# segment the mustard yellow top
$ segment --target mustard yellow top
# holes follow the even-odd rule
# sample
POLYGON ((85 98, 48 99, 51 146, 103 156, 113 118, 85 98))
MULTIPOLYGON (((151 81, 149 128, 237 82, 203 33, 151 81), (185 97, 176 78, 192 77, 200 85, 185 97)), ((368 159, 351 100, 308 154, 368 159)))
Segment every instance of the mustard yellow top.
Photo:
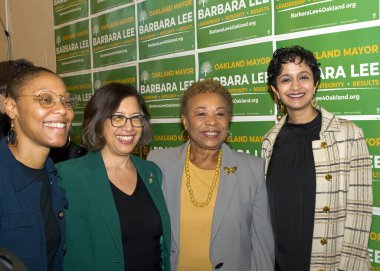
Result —
MULTIPOLYGON (((211 263, 209 257, 209 251, 211 235, 211 230, 213 214, 215 205, 219 182, 218 180, 214 189, 210 203, 204 207, 197 207, 191 202, 189 193, 186 186, 186 175, 185 170, 183 170, 181 190, 180 205, 180 248, 178 270, 181 271, 205 271, 212 270, 211 263)), ((214 178, 215 170, 204 170, 196 167, 189 161, 190 182, 195 198, 198 202, 204 202, 207 198, 210 188, 214 178)))

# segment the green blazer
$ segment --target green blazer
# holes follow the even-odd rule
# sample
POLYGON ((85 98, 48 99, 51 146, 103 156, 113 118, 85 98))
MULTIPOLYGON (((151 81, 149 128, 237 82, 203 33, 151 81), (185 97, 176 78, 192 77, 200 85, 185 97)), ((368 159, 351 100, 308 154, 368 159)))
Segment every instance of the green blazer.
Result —
MULTIPOLYGON (((124 262, 120 223, 111 188, 103 160, 100 152, 91 152, 83 157, 66 161, 57 165, 59 182, 66 190, 68 202, 68 209, 65 213, 67 226, 67 249, 64 260, 64 269, 70 271, 124 271, 124 262)), ((163 270, 170 271, 170 245, 171 239, 170 220, 161 188, 162 177, 160 169, 153 163, 131 155, 133 162, 161 216, 163 232, 161 239, 161 254, 163 270)))

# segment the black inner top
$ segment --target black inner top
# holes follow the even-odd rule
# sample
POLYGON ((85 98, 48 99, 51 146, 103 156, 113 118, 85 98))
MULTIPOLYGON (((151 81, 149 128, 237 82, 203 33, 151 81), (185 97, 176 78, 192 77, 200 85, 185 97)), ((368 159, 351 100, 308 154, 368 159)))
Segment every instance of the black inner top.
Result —
POLYGON ((124 271, 134 271, 161 271, 161 260, 160 237, 162 234, 162 229, 161 218, 159 213, 144 184, 138 175, 136 188, 132 195, 127 195, 110 182, 113 195, 119 216, 120 222, 125 266, 124 271))
POLYGON ((46 242, 48 270, 53 270, 55 254, 56 254, 59 243, 60 237, 60 231, 58 222, 56 217, 52 208, 52 197, 48 174, 45 168, 41 169, 36 169, 30 168, 20 163, 25 169, 25 170, 29 172, 30 176, 33 176, 33 179, 42 183, 40 201, 40 207, 41 215, 43 219, 45 228, 45 232, 46 242))
POLYGON ((321 128, 321 115, 319 111, 318 116, 310 122, 305 124, 291 124, 287 122, 282 128, 278 135, 274 145, 273 152, 269 165, 267 175, 267 188, 273 227, 275 238, 275 249, 276 265, 275 270, 290 271, 304 271, 310 269, 310 263, 314 222, 316 183, 316 177, 314 159, 312 149, 312 140, 319 140, 319 135, 321 128))

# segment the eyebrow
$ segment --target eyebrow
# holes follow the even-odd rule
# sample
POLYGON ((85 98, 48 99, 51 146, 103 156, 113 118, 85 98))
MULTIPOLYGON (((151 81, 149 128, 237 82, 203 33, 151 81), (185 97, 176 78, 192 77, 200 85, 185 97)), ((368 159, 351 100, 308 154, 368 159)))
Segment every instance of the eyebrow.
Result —
MULTIPOLYGON (((140 115, 143 113, 139 111, 140 112, 136 112, 130 114, 133 116, 134 115, 140 115)), ((116 112, 112 114, 123 115, 124 117, 124 113, 122 112, 117 112, 119 111, 116 112)))
MULTIPOLYGON (((306 73, 310 75, 312 75, 312 73, 309 73, 311 72, 304 70, 306 71, 301 71, 295 75, 299 75, 305 73, 306 73)), ((282 74, 278 76, 278 78, 286 76, 292 76, 288 73, 284 74, 282 74)))
MULTIPOLYGON (((220 109, 225 109, 226 111, 227 107, 223 106, 218 107, 216 108, 217 110, 220 109)), ((200 107, 196 107, 195 109, 206 109, 206 107, 202 106, 198 106, 200 107)))

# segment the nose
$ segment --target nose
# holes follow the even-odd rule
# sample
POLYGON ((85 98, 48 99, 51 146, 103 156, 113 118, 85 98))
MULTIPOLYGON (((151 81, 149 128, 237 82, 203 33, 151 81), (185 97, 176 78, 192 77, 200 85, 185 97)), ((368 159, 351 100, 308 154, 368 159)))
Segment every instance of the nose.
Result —
POLYGON ((211 126, 215 125, 216 123, 216 117, 213 115, 209 115, 211 116, 208 116, 206 120, 206 124, 210 125, 211 126))
POLYGON ((300 87, 300 81, 297 79, 296 78, 293 82, 293 88, 294 90, 298 90, 300 87))
POLYGON ((58 97, 58 101, 56 101, 53 107, 54 111, 55 112, 59 113, 63 115, 66 115, 67 113, 67 109, 64 105, 64 101, 58 97))
POLYGON ((125 122, 124 126, 121 127, 121 129, 129 131, 134 129, 134 128, 132 124, 132 119, 128 119, 130 118, 126 119, 126 124, 125 122))

